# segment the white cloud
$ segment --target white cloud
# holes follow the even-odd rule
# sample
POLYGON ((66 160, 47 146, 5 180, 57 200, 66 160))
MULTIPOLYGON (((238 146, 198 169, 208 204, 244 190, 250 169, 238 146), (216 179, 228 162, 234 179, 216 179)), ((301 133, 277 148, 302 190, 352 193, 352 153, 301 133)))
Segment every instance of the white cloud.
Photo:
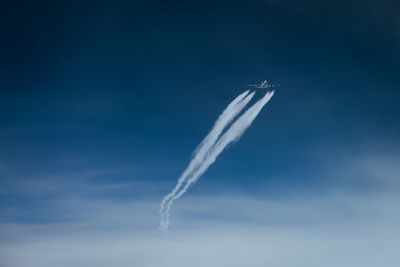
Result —
POLYGON ((176 205, 175 214, 177 223, 172 227, 170 235, 164 235, 157 231, 158 217, 157 211, 158 201, 111 202, 76 199, 65 202, 64 206, 77 213, 75 221, 54 224, 1 224, 1 266, 19 267, 26 266, 34 267, 93 266, 275 266, 374 266, 380 265, 393 266, 397 261, 397 250, 400 244, 400 218, 397 209, 400 203, 400 198, 396 195, 346 195, 342 193, 333 193, 326 196, 303 197, 289 201, 275 201, 259 199, 248 196, 228 196, 188 198, 176 205))
MULTIPOLYGON (((343 162, 332 161, 336 167, 331 169, 329 175, 343 180, 347 177, 361 181, 372 178, 380 184, 379 190, 352 190, 342 185, 319 191, 317 187, 289 197, 271 198, 240 194, 223 194, 204 196, 186 195, 184 201, 178 201, 173 212, 174 219, 169 236, 158 231, 158 218, 159 199, 119 200, 112 198, 88 198, 84 192, 91 189, 92 185, 83 183, 79 191, 69 195, 61 190, 60 197, 46 207, 30 210, 32 214, 65 214, 61 223, 0 223, 0 266, 15 267, 77 267, 174 266, 196 267, 209 266, 271 266, 286 267, 375 266, 397 266, 400 243, 400 215, 398 211, 400 204, 399 186, 395 186, 398 175, 396 164, 398 157, 370 155, 348 159, 344 158, 343 162)), ((108 191, 106 184, 97 190, 108 191)), ((113 183, 112 188, 121 186, 113 183)))

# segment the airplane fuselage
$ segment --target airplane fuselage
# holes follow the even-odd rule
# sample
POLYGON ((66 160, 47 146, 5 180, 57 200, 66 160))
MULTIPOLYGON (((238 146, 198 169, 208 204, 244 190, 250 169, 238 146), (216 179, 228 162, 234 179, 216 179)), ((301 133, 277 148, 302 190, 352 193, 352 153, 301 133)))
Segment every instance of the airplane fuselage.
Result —
POLYGON ((272 88, 280 86, 279 84, 270 84, 266 81, 263 82, 259 84, 255 85, 250 84, 246 86, 254 87, 260 89, 272 88))

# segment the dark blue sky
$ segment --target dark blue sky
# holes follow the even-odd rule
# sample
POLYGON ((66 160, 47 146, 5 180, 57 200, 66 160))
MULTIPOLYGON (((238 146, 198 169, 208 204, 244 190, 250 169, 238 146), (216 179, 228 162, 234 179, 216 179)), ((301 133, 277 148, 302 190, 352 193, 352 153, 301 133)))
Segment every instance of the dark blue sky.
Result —
MULTIPOLYGON (((339 163, 359 154, 393 154, 399 149, 400 55, 400 5, 394 1, 272 1, 63 1, 18 1, 3 4, 1 20, 0 111, 0 193, 3 221, 40 218, 51 219, 50 215, 23 213, 22 209, 28 205, 43 205, 60 196, 57 190, 39 196, 28 191, 47 191, 41 185, 51 181, 63 189, 62 194, 80 194, 88 197, 121 198, 153 197, 159 199, 170 190, 188 162, 192 152, 209 130, 224 107, 245 88, 245 84, 267 80, 281 84, 274 97, 239 142, 224 152, 191 193, 212 193, 224 183, 229 190, 285 196, 294 191, 336 184, 344 181, 330 181, 324 163, 333 161, 339 163), (148 190, 130 188, 94 192, 67 186, 82 181, 91 186, 120 183, 152 183, 148 190), (270 185, 285 185, 286 191, 270 185)), ((355 187, 369 187, 363 181, 355 187)))

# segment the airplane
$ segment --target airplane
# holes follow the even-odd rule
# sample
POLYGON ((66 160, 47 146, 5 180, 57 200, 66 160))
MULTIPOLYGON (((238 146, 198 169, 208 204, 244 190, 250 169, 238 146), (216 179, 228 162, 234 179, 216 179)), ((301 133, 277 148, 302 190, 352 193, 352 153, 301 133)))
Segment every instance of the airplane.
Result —
POLYGON ((261 89, 270 88, 272 88, 280 86, 280 84, 269 84, 266 79, 265 81, 261 82, 261 83, 256 85, 252 84, 248 84, 247 86, 253 87, 261 89))

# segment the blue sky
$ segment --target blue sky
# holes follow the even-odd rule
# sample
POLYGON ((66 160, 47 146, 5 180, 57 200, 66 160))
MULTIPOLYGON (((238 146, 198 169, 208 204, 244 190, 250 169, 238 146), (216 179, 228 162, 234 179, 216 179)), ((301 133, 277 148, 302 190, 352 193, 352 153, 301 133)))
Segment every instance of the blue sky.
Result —
POLYGON ((399 218, 394 209, 399 203, 399 100, 400 38, 399 5, 394 1, 270 1, 171 1, 24 2, 5 5, 6 14, 2 18, 0 81, 0 203, 1 266, 26 266, 25 259, 33 266, 85 266, 101 262, 107 266, 164 266, 168 265, 199 266, 243 264, 290 266, 297 261, 302 266, 340 265, 349 266, 376 266, 377 261, 389 265, 394 257, 399 218), (282 84, 240 141, 228 147, 194 187, 173 205, 171 234, 167 238, 157 231, 159 201, 171 190, 190 159, 192 152, 211 128, 218 116, 234 97, 245 90, 245 84, 265 80, 282 84), (339 261, 335 255, 343 255, 343 247, 358 252, 339 261), (238 245, 222 250, 220 256, 213 252, 228 241, 238 245), (59 256, 49 255, 48 246, 58 250, 59 256), (292 263, 284 254, 289 250, 293 252, 292 263), (266 246, 272 254, 264 254, 260 248, 266 246), (376 249, 383 246, 387 251, 380 255, 376 249), (370 256, 361 261, 357 253, 370 256), (297 243, 306 245, 301 249, 295 248, 297 243), (82 253, 92 246, 93 253, 82 253), (179 257, 183 248, 186 257, 179 257))

